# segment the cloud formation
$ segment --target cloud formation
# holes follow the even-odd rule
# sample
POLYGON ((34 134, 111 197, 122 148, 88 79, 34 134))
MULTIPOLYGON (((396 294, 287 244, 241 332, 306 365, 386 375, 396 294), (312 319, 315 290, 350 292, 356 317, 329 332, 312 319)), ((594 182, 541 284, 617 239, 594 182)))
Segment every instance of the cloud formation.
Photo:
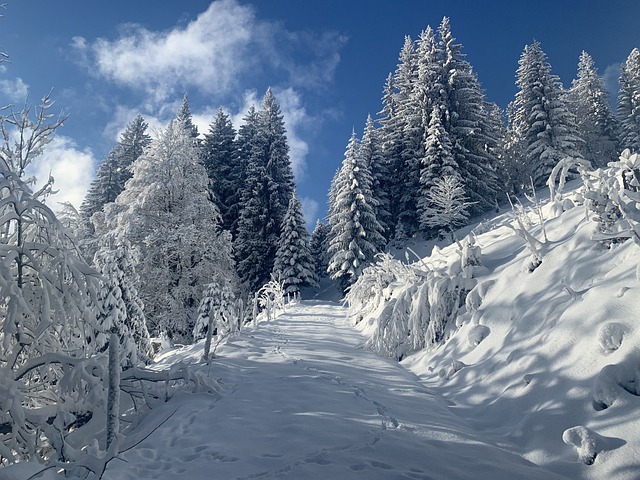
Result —
POLYGON ((159 101, 187 87, 195 87, 204 93, 227 94, 236 90, 243 77, 253 77, 270 69, 280 76, 286 76, 288 84, 297 85, 303 82, 307 85, 319 86, 331 79, 340 57, 339 51, 345 39, 337 34, 327 33, 316 35, 305 32, 288 32, 279 24, 257 19, 252 6, 238 4, 236 0, 217 0, 194 20, 185 25, 179 25, 167 31, 152 31, 140 25, 128 25, 123 28, 119 38, 112 40, 102 38, 91 42, 81 37, 74 38, 72 46, 87 65, 100 75, 118 84, 145 91, 159 101))
POLYGON ((59 191, 55 194, 46 201, 54 210, 58 210, 59 203, 68 202, 78 208, 84 198, 93 178, 95 160, 91 149, 80 149, 74 140, 57 134, 46 147, 43 154, 34 161, 34 168, 29 174, 36 177, 37 185, 42 186, 51 175, 54 179, 54 189, 59 191))

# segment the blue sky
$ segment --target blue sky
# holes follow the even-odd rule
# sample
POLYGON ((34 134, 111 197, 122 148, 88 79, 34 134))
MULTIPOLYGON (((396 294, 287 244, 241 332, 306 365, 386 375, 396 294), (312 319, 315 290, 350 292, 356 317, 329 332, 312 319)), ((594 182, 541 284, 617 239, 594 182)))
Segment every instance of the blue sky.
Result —
POLYGON ((405 34, 415 39, 427 25, 437 26, 445 15, 450 17, 453 31, 487 92, 488 99, 504 107, 515 95, 515 71, 523 45, 539 39, 556 73, 567 87, 574 76, 579 53, 586 49, 614 89, 619 67, 632 49, 640 45, 640 2, 636 0, 520 0, 473 1, 405 0, 384 1, 344 0, 272 0, 268 1, 216 0, 161 1, 157 0, 9 0, 0 23, 0 48, 8 52, 12 63, 0 67, 0 103, 22 104, 28 91, 33 102, 52 90, 57 108, 71 115, 40 162, 36 174, 44 179, 51 169, 61 192, 53 200, 70 200, 78 206, 95 170, 128 122, 140 112, 154 128, 162 128, 175 113, 184 93, 188 94, 196 122, 203 134, 220 105, 238 122, 252 103, 259 103, 267 87, 272 86, 285 115, 298 187, 310 224, 326 212, 326 194, 333 174, 339 166, 353 127, 360 135, 368 113, 376 116, 386 75, 395 68, 405 34))

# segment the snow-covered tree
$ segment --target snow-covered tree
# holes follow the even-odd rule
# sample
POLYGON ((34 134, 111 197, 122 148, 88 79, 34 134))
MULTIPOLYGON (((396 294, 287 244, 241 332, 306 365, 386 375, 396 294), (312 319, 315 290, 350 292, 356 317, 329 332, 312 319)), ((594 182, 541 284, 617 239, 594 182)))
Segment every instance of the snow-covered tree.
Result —
POLYGON ((566 103, 566 95, 558 77, 551 73, 551 67, 538 41, 526 46, 520 58, 517 73, 517 85, 519 89, 515 101, 515 112, 518 124, 517 130, 523 131, 526 163, 536 186, 544 185, 555 165, 565 157, 580 157, 578 150, 580 142, 575 126, 575 119, 568 109, 566 103))
POLYGON ((617 113, 621 128, 621 140, 622 148, 629 149, 634 152, 640 152, 640 49, 634 48, 622 66, 620 78, 620 87, 618 99, 617 113))
POLYGON ((371 191, 371 175, 367 165, 361 161, 357 139, 354 131, 349 141, 342 166, 335 178, 332 187, 333 193, 329 207, 329 223, 330 227, 328 251, 331 257, 329 262, 328 271, 332 279, 339 279, 344 286, 356 280, 362 271, 382 249, 385 242, 382 232, 382 228, 375 217, 374 206, 371 191))
POLYGON ((148 329, 156 335, 165 330, 178 341, 191 341, 197 308, 204 288, 215 274, 223 274, 234 279, 229 235, 220 230, 220 213, 210 197, 208 178, 193 138, 180 122, 172 121, 166 130, 162 131, 146 151, 133 165, 133 176, 114 203, 108 206, 105 217, 118 237, 126 239, 140 252, 138 272, 143 281, 138 292, 144 303, 148 329))
POLYGON ((276 224, 279 228, 286 213, 291 196, 294 190, 294 179, 289 156, 289 147, 287 140, 284 119, 275 97, 269 87, 262 102, 262 109, 258 113, 258 148, 268 175, 271 181, 271 197, 272 213, 276 224))
POLYGON ((269 208, 270 192, 269 186, 270 182, 263 165, 254 160, 250 160, 247 170, 246 184, 242 199, 243 206, 238 223, 237 237, 234 243, 234 251, 238 267, 238 273, 243 284, 250 292, 254 292, 267 282, 272 271, 277 246, 278 230, 269 208))
POLYGON ((238 266, 238 271, 243 284, 250 292, 255 292, 269 280, 272 271, 282 223, 294 188, 293 177, 283 117, 270 88, 264 97, 262 110, 256 112, 253 106, 245 117, 245 124, 239 128, 239 147, 241 160, 246 166, 246 176, 240 202, 242 207, 239 213, 237 233, 234 243, 234 251, 238 266))
POLYGON ((455 228, 463 224, 468 220, 469 216, 468 210, 471 203, 467 199, 465 190, 463 184, 457 176, 451 175, 447 175, 435 181, 434 185, 425 197, 425 206, 422 212, 421 220, 424 226, 430 228, 444 228, 452 235, 452 241, 455 240, 453 232, 455 228))
POLYGON ((222 109, 218 109, 215 117, 203 142, 203 160, 209 176, 214 197, 222 216, 222 228, 231 232, 235 237, 240 208, 240 199, 245 173, 245 169, 241 161, 236 140, 236 131, 228 116, 222 109))
POLYGON ((274 264, 274 276, 280 280, 286 293, 298 293, 302 287, 317 287, 314 271, 314 265, 309 246, 308 234, 302 212, 302 206, 298 197, 294 192, 290 200, 283 222, 274 264))
POLYGON ((93 221, 97 224, 96 232, 100 234, 100 240, 101 245, 94 258, 94 264, 102 274, 102 289, 99 295, 99 304, 102 308, 100 319, 104 329, 116 334, 120 340, 120 346, 119 353, 124 366, 130 366, 149 361, 152 351, 150 337, 146 323, 143 303, 138 293, 140 279, 136 269, 139 261, 136 257, 137 252, 126 239, 117 240, 110 232, 104 232, 104 214, 100 213, 93 217, 93 221))
POLYGON ((106 204, 114 201, 124 188, 126 182, 131 176, 130 166, 143 152, 152 139, 146 132, 148 125, 139 114, 126 128, 117 144, 114 146, 98 169, 80 208, 80 212, 85 222, 89 225, 91 216, 95 213, 101 211, 106 204))
POLYGON ((241 327, 237 324, 236 305, 236 297, 233 284, 229 279, 218 275, 207 286, 203 293, 198 309, 198 317, 196 321, 193 333, 194 340, 206 339, 203 357, 203 361, 208 362, 210 357, 212 337, 215 336, 222 338, 241 327))
POLYGON ((311 235, 309 246, 311 255, 314 262, 315 274, 316 279, 320 279, 326 277, 328 264, 328 246, 327 241, 330 228, 328 224, 321 222, 319 218, 311 235))
POLYGON ((583 157, 595 166, 603 166, 616 158, 618 141, 617 136, 618 127, 609 102, 609 94, 605 87, 603 79, 598 75, 593 59, 588 53, 583 51, 579 58, 577 78, 573 82, 569 93, 570 105, 576 120, 578 135, 582 138, 581 151, 583 157))
POLYGON ((53 179, 49 178, 39 190, 34 192, 24 173, 42 153, 64 118, 52 119, 50 112, 52 101, 48 95, 34 112, 29 105, 19 112, 10 112, 0 117, 2 140, 0 147, 0 315, 0 423, 3 432, 0 438, 0 456, 8 463, 33 458, 64 458, 67 436, 79 416, 95 407, 85 389, 94 383, 100 387, 102 379, 86 368, 87 358, 96 351, 101 330, 96 318, 98 274, 82 260, 72 240, 44 200, 52 191, 53 179), (65 381, 75 375, 76 381, 65 381))
POLYGON ((431 200, 431 192, 435 185, 445 176, 454 178, 458 178, 458 183, 461 184, 459 178, 458 167, 453 156, 453 148, 448 134, 445 130, 441 118, 441 112, 436 105, 432 112, 428 130, 426 131, 425 146, 425 153, 422 159, 422 167, 420 175, 420 197, 418 205, 420 218, 421 229, 426 230, 432 226, 429 220, 430 216, 424 213, 432 207, 431 200))
POLYGON ((389 209, 390 205, 388 194, 385 188, 385 182, 388 180, 389 174, 382 149, 380 138, 380 132, 376 129, 372 117, 369 115, 366 122, 365 128, 360 146, 360 153, 363 161, 368 167, 371 173, 372 181, 371 190, 375 203, 374 212, 377 220, 383 228, 383 235, 388 239, 393 227, 389 209))
POLYGON ((486 212, 494 207, 499 189, 496 173, 496 150, 499 140, 492 125, 489 111, 491 107, 486 101, 483 91, 470 63, 465 60, 461 45, 456 43, 451 31, 449 18, 445 17, 438 29, 440 47, 442 51, 443 71, 444 78, 442 82, 446 95, 446 101, 443 107, 443 124, 451 139, 454 159, 458 166, 460 178, 463 182, 466 194, 472 203, 469 211, 474 214, 486 212))

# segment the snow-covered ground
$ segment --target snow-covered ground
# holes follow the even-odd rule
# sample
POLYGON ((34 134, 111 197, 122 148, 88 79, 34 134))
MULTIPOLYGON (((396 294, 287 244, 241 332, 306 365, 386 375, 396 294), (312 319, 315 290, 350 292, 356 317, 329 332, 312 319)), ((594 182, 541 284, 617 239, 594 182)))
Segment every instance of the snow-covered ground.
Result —
MULTIPOLYGON (((502 225, 506 215, 487 220, 477 236, 483 266, 476 271, 477 284, 467 305, 446 343, 435 350, 415 353, 399 363, 376 355, 365 347, 374 319, 365 317, 357 330, 338 302, 317 299, 289 307, 280 317, 229 337, 217 350, 217 357, 209 367, 201 364, 202 343, 172 351, 159 360, 155 368, 166 368, 183 361, 221 383, 220 395, 180 393, 145 417, 139 431, 148 431, 168 417, 149 437, 111 462, 104 479, 116 480, 188 478, 192 480, 281 478, 302 479, 547 479, 640 480, 640 281, 637 274, 640 248, 630 241, 607 250, 592 239, 595 224, 585 219, 583 208, 574 208, 555 218, 550 204, 544 208, 548 238, 542 263, 532 272, 526 270, 529 254, 521 238, 502 225)), ((0 480, 24 480, 39 469, 28 464, 0 469, 0 480)), ((431 265, 445 265, 457 257, 454 247, 446 247, 424 261, 431 265)), ((337 292, 326 285, 320 296, 336 299, 337 292)), ((51 471, 39 478, 59 480, 51 471)), ((539 226, 531 231, 542 239, 539 226)))
MULTIPOLYGON (((595 224, 585 218, 585 207, 576 207, 557 216, 552 205, 548 204, 543 208, 548 239, 542 264, 532 272, 526 270, 530 254, 521 238, 502 224, 510 219, 504 214, 489 220, 480 228, 477 243, 481 248, 482 265, 476 273, 477 285, 471 293, 470 311, 462 310, 446 343, 432 351, 423 350, 404 359, 401 364, 417 375, 431 392, 449 401, 449 410, 472 428, 484 441, 498 445, 566 478, 587 479, 640 479, 640 248, 630 240, 609 250, 593 239, 595 224)), ((426 264, 438 267, 449 264, 459 258, 455 246, 450 246, 425 259, 426 264)), ((360 330, 370 335, 377 324, 377 315, 391 308, 380 306, 359 324, 360 330)), ((539 224, 531 230, 541 241, 543 237, 539 224)))
MULTIPOLYGON (((219 351, 209 373, 223 385, 223 396, 218 400, 208 395, 185 395, 165 407, 170 411, 182 402, 174 416, 147 440, 122 456, 123 461, 114 461, 108 472, 107 479, 173 478, 211 479, 288 478, 302 479, 353 478, 382 479, 404 478, 425 479, 475 479, 558 478, 508 451, 485 441, 469 424, 452 414, 446 401, 429 391, 416 377, 401 366, 363 349, 364 337, 345 322, 345 309, 334 304, 304 301, 274 321, 230 339, 219 351)), ((201 349, 198 345, 166 356, 162 361, 169 364, 177 360, 199 360, 201 349)))
MULTIPOLYGON (((346 321, 344 308, 334 303, 309 301, 293 307, 277 319, 233 337, 219 349, 208 373, 222 384, 222 397, 205 394, 180 394, 152 413, 149 423, 175 413, 147 439, 109 464, 105 478, 112 480, 166 479, 187 478, 192 480, 274 478, 312 479, 480 479, 547 479, 566 478, 548 472, 492 441, 488 441, 467 421, 452 413, 450 403, 427 388, 418 378, 396 362, 382 358, 363 348, 365 338, 346 321)), ((179 360, 194 363, 200 360, 202 343, 166 354, 158 366, 167 366, 179 360)), ((19 480, 21 473, 34 470, 17 466, 0 470, 0 479, 19 480)))

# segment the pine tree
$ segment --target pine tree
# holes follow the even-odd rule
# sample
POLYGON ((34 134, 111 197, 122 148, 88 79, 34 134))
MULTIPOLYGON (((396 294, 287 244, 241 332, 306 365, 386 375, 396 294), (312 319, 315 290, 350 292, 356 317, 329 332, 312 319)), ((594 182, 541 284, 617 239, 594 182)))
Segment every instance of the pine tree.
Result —
POLYGON ((524 135, 525 154, 526 161, 535 185, 540 186, 545 184, 551 171, 558 161, 568 156, 579 157, 578 147, 580 140, 575 129, 575 120, 566 106, 565 93, 558 77, 551 74, 551 67, 538 41, 526 46, 520 59, 517 74, 517 84, 520 89, 516 95, 515 105, 516 113, 524 135))
POLYGON ((197 310, 203 290, 214 274, 221 274, 234 278, 229 234, 220 231, 220 213, 210 198, 208 179, 193 138, 180 122, 174 120, 152 143, 147 151, 133 164, 133 176, 115 202, 108 207, 105 213, 109 228, 140 251, 138 273, 144 279, 139 292, 145 306, 145 312, 149 329, 156 334, 165 331, 181 342, 190 342, 197 310))
POLYGON ((640 152, 640 49, 634 48, 622 66, 620 78, 620 87, 617 110, 618 117, 621 127, 621 144, 622 149, 629 149, 633 152, 640 152))
POLYGON ((373 201, 371 193, 371 176, 368 168, 361 160, 355 131, 349 141, 342 166, 335 178, 332 187, 333 194, 329 208, 329 224, 331 228, 329 235, 329 250, 330 257, 328 271, 332 279, 338 279, 344 287, 356 280, 364 269, 382 249, 385 241, 381 234, 382 228, 375 218, 373 201))
POLYGON ((582 156, 596 167, 605 166, 608 162, 613 161, 617 158, 617 131, 618 127, 609 102, 609 95, 602 79, 597 73, 593 60, 589 54, 583 51, 579 58, 577 78, 573 82, 569 93, 570 103, 576 122, 578 134, 582 139, 581 150, 582 156))
POLYGON ((240 158, 236 136, 236 132, 228 116, 222 109, 218 109, 214 120, 209 127, 209 131, 205 136, 203 144, 203 159, 209 177, 211 181, 214 198, 222 216, 222 228, 231 232, 235 238, 240 208, 240 197, 243 186, 243 181, 245 174, 245 168, 240 158))
POLYGON ((522 188, 530 182, 530 169, 526 159, 526 144, 525 140, 526 124, 517 109, 516 101, 511 101, 506 110, 507 124, 503 144, 503 156, 498 165, 498 171, 500 176, 505 184, 505 192, 510 193, 517 194, 521 192, 522 188))
POLYGON ((294 189, 294 181, 289 154, 289 150, 283 116, 270 87, 266 92, 262 105, 262 110, 258 113, 259 127, 257 140, 263 159, 267 174, 271 181, 272 211, 276 225, 281 225, 294 189))
POLYGON ((489 120, 489 106, 476 76, 469 62, 465 60, 461 45, 456 43, 451 31, 449 18, 445 17, 439 27, 438 31, 442 53, 444 76, 442 83, 446 92, 446 101, 443 118, 443 124, 451 139, 454 157, 459 169, 459 175, 465 186, 466 193, 473 203, 470 209, 472 214, 484 213, 494 207, 499 189, 496 172, 497 159, 494 152, 499 144, 489 120))
POLYGON ((234 251, 240 279, 248 293, 257 292, 262 285, 269 281, 275 255, 278 236, 278 231, 270 206, 271 195, 270 180, 267 175, 265 166, 256 158, 252 156, 247 167, 247 176, 241 202, 242 208, 238 222, 237 236, 234 243, 234 251))
POLYGON ((309 246, 309 235, 305 225, 305 221, 302 212, 302 206, 299 199, 294 191, 289 203, 287 211, 284 217, 274 264, 274 275, 281 283, 286 293, 298 293, 303 287, 318 287, 314 272, 314 265, 309 246))
POLYGON ((177 113, 176 117, 176 121, 182 125, 192 138, 197 139, 199 133, 197 127, 193 122, 193 118, 190 107, 188 99, 188 95, 185 93, 180 107, 177 113))
POLYGON ((148 125, 139 114, 127 127, 122 134, 118 143, 114 146, 98 169, 96 177, 92 182, 80 208, 80 213, 86 224, 90 224, 90 219, 93 214, 102 210, 105 205, 114 201, 124 188, 126 182, 131 176, 130 166, 143 152, 152 139, 146 132, 148 125))
POLYGON ((385 182, 388 178, 389 174, 382 149, 379 132, 375 127, 373 120, 369 114, 367 119, 364 132, 360 146, 360 153, 363 161, 368 167, 371 173, 372 181, 371 189, 375 204, 374 211, 377 220, 383 228, 383 234, 385 238, 389 238, 389 232, 393 229, 391 217, 389 197, 385 187, 385 182))
POLYGON ((431 209, 431 191, 444 176, 455 178, 461 183, 460 175, 453 154, 453 147, 449 138, 449 134, 446 132, 442 123, 440 111, 436 105, 431 114, 431 120, 426 134, 425 145, 426 151, 422 161, 422 167, 420 175, 420 193, 419 210, 421 230, 426 231, 433 226, 430 215, 431 209))
POLYGON ((330 230, 330 228, 328 224, 321 222, 319 218, 311 235, 309 247, 310 249, 311 256, 314 262, 315 274, 315 278, 319 280, 327 276, 328 258, 328 248, 327 241, 330 230))

